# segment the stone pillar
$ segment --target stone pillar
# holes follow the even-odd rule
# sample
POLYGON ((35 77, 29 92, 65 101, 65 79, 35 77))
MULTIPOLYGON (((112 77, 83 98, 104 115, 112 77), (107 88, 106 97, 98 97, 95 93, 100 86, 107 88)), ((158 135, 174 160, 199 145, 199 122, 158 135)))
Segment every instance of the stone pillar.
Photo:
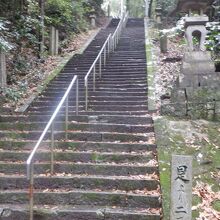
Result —
POLYGON ((167 35, 162 35, 160 38, 160 49, 162 53, 166 53, 168 50, 168 42, 167 35))
POLYGON ((202 9, 200 9, 200 16, 203 16, 204 14, 204 10, 202 9))
POLYGON ((92 28, 96 28, 96 16, 95 15, 91 15, 90 17, 91 21, 89 22, 91 22, 91 26, 92 28))
POLYGON ((6 88, 7 84, 6 68, 6 60, 4 51, 0 50, 0 88, 6 88))
POLYGON ((109 3, 108 5, 108 10, 107 8, 108 17, 112 16, 111 15, 111 8, 109 3))
POLYGON ((55 34, 55 55, 58 55, 59 51, 58 52, 59 48, 59 31, 60 30, 56 29, 55 34))
POLYGON ((145 0, 145 17, 147 17, 148 19, 149 15, 149 0, 145 0))
POLYGON ((157 27, 160 29, 162 25, 162 8, 158 7, 156 9, 156 19, 157 27))
POLYGON ((50 39, 49 54, 53 56, 55 55, 58 55, 59 43, 59 32, 55 27, 51 26, 50 31, 50 39))

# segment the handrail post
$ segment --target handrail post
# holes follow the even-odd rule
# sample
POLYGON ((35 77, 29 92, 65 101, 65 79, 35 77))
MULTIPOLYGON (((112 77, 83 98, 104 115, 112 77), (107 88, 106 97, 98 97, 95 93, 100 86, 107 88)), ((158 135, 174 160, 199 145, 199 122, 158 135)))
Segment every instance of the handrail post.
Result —
POLYGON ((65 115, 65 140, 69 139, 68 138, 68 124, 69 110, 69 94, 66 99, 65 115))
POLYGON ((76 115, 78 115, 79 109, 79 84, 78 79, 77 77, 76 84, 76 115))
POLYGON ((106 46, 104 49, 104 66, 106 66, 106 46))
POLYGON ((86 79, 85 86, 85 109, 87 112, 88 108, 88 79, 86 79))
POLYGON ((110 35, 108 42, 108 58, 110 55, 110 45, 111 37, 110 35))
POLYGON ((29 176, 30 174, 29 179, 30 177, 29 182, 29 208, 30 216, 30 220, 33 220, 33 212, 34 200, 33 195, 34 197, 33 189, 34 191, 34 166, 32 162, 31 162, 29 170, 30 173, 29 176))
POLYGON ((99 76, 101 79, 102 71, 102 55, 100 55, 100 57, 99 62, 100 60, 99 65, 99 76))
POLYGON ((114 39, 115 42, 115 46, 114 46, 116 50, 117 44, 117 32, 114 39))
POLYGON ((55 174, 54 173, 54 122, 52 122, 51 127, 51 175, 55 174))
POLYGON ((111 40, 111 44, 112 52, 114 52, 114 37, 112 36, 111 40))
POLYGON ((97 90, 96 89, 96 65, 94 65, 93 72, 93 91, 97 90))

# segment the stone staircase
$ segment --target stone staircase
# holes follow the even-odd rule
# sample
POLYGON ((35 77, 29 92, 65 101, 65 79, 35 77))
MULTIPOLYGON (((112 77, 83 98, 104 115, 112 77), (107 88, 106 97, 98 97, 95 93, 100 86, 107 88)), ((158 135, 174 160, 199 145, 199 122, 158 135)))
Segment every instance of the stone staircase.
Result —
POLYGON ((58 117, 56 123, 56 133, 55 174, 50 176, 50 162, 49 139, 42 144, 41 149, 37 154, 37 159, 35 164, 34 219, 39 220, 155 220, 161 219, 161 201, 157 159, 153 122, 147 106, 147 91, 144 23, 142 19, 129 19, 121 38, 117 49, 110 57, 104 70, 102 78, 98 80, 96 92, 89 88, 89 112, 85 111, 84 85, 83 80, 85 75, 98 53, 108 34, 113 32, 118 23, 118 19, 113 19, 110 25, 99 33, 83 54, 72 58, 59 75, 53 80, 45 91, 30 107, 26 114, 18 115, 1 115, 0 121, 0 219, 7 220, 29 220, 28 201, 28 182, 26 178, 26 167, 25 162, 37 140, 68 85, 74 74, 79 74, 79 83, 80 111, 78 116, 74 115, 75 105, 74 90, 70 99, 70 106, 71 112, 69 118, 68 140, 64 140, 65 135, 63 129, 64 109, 58 117))

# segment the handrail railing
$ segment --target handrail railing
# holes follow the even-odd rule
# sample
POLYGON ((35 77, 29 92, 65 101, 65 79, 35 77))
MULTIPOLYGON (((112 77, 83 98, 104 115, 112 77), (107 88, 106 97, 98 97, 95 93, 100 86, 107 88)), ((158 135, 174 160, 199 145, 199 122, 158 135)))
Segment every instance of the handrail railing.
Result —
POLYGON ((115 31, 112 36, 112 48, 113 52, 114 52, 116 48, 120 38, 122 30, 125 26, 127 22, 129 13, 127 11, 123 16, 118 25, 115 31))
POLYGON ((103 45, 98 55, 87 73, 84 79, 85 93, 85 109, 87 112, 88 108, 88 79, 91 73, 93 72, 93 91, 97 90, 96 89, 96 66, 99 61, 99 76, 101 79, 102 73, 102 54, 104 51, 104 61, 103 63, 105 67, 106 63, 107 57, 107 52, 106 52, 108 49, 108 56, 109 56, 111 51, 115 52, 114 51, 117 45, 118 44, 122 29, 125 25, 127 21, 128 17, 128 12, 127 12, 120 21, 113 35, 109 34, 108 38, 107 39, 103 45))
POLYGON ((56 117, 65 103, 65 136, 67 140, 68 125, 69 109, 69 95, 71 90, 76 83, 76 104, 75 111, 77 116, 78 114, 78 77, 75 75, 72 80, 65 93, 58 105, 56 109, 50 119, 40 137, 37 142, 28 159, 26 162, 27 166, 27 178, 29 181, 29 190, 30 210, 30 220, 33 220, 33 206, 34 202, 33 198, 34 182, 34 159, 36 155, 38 148, 39 150, 40 145, 43 141, 47 133, 51 128, 51 142, 50 146, 51 154, 51 174, 55 173, 54 172, 54 134, 55 130, 54 125, 56 117))
POLYGON ((96 87, 96 65, 99 61, 99 76, 101 79, 102 69, 102 54, 104 51, 104 56, 103 60, 104 66, 106 65, 107 55, 107 50, 108 52, 108 56, 109 56, 111 48, 111 35, 110 33, 107 39, 103 45, 99 53, 89 70, 84 78, 85 90, 85 106, 86 112, 88 109, 88 79, 90 75, 92 72, 93 70, 93 91, 95 91, 96 87))

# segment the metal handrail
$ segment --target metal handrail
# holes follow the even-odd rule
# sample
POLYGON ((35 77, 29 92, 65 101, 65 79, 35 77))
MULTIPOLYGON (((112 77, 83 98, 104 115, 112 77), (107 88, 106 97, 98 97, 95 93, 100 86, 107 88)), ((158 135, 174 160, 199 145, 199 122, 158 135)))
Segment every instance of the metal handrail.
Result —
POLYGON ((79 97, 78 90, 78 77, 75 75, 62 98, 57 107, 46 126, 37 142, 28 159, 26 162, 27 166, 27 178, 29 181, 29 190, 30 210, 30 220, 33 220, 33 202, 34 204, 33 196, 34 186, 33 188, 34 182, 34 159, 36 155, 36 153, 50 128, 51 128, 51 147, 50 145, 51 153, 51 174, 55 173, 54 172, 54 131, 55 133, 54 125, 56 117, 64 104, 65 102, 65 135, 67 140, 68 123, 69 111, 69 95, 71 90, 76 83, 76 106, 75 111, 77 116, 78 114, 78 108, 79 104, 78 95, 79 97))
POLYGON ((107 56, 106 52, 108 49, 108 56, 109 56, 111 51, 115 52, 114 51, 117 45, 118 44, 122 29, 125 25, 127 21, 128 17, 128 13, 129 12, 125 13, 123 17, 120 21, 113 35, 109 34, 108 38, 107 39, 103 45, 98 55, 87 73, 84 79, 85 93, 85 109, 87 112, 88 108, 88 79, 90 75, 92 72, 93 70, 93 91, 97 90, 96 89, 96 65, 98 62, 99 60, 99 76, 101 79, 102 71, 102 54, 104 50, 104 67, 106 64, 107 56))
POLYGON ((84 78, 85 92, 85 106, 86 112, 88 109, 88 79, 90 75, 92 72, 93 70, 93 91, 95 91, 96 87, 96 65, 99 61, 99 76, 101 79, 102 69, 102 54, 104 51, 104 55, 103 62, 105 67, 106 63, 107 57, 107 52, 109 57, 109 55, 111 50, 111 34, 109 34, 109 35, 102 47, 99 53, 89 70, 84 78))
POLYGON ((129 14, 127 11, 126 14, 125 12, 117 27, 115 31, 112 36, 112 48, 113 52, 114 52, 116 48, 119 41, 122 29, 124 28, 127 22, 129 14))

